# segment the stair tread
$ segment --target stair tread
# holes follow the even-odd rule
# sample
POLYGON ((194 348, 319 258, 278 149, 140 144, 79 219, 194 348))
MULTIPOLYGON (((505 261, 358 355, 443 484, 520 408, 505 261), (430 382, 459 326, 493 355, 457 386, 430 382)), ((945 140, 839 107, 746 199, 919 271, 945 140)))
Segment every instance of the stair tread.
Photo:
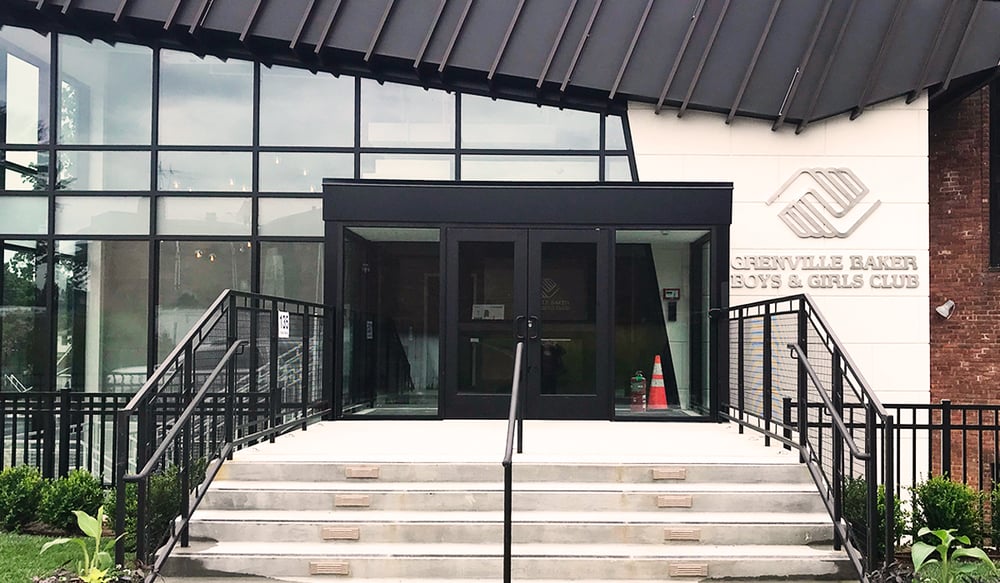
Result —
MULTIPOLYGON (((271 542, 193 542, 188 548, 175 547, 172 554, 177 556, 251 555, 261 557, 292 556, 348 559, 354 557, 467 557, 502 558, 502 544, 434 543, 293 543, 271 542)), ((705 545, 601 544, 569 544, 515 543, 512 547, 512 554, 519 559, 545 557, 554 559, 587 557, 649 559, 679 558, 690 559, 734 558, 757 559, 802 558, 819 559, 845 559, 844 553, 830 548, 799 545, 705 545)))
MULTIPOLYGON (((493 482, 394 482, 366 481, 332 481, 326 482, 292 481, 215 480, 208 491, 276 491, 355 492, 503 492, 502 484, 493 482)), ((513 493, 531 492, 694 492, 815 493, 816 487, 811 483, 681 482, 620 483, 616 482, 518 482, 513 493)))
MULTIPOLYGON (((673 512, 653 509, 649 511, 624 512, 620 511, 513 511, 514 526, 527 523, 643 524, 727 524, 731 523, 748 524, 830 524, 829 516, 824 513, 740 512, 673 512)), ((503 523, 503 511, 393 511, 371 510, 354 511, 348 510, 325 511, 303 510, 229 510, 199 509, 193 515, 192 522, 233 521, 332 523, 428 523, 443 524, 459 522, 466 523, 503 523)))

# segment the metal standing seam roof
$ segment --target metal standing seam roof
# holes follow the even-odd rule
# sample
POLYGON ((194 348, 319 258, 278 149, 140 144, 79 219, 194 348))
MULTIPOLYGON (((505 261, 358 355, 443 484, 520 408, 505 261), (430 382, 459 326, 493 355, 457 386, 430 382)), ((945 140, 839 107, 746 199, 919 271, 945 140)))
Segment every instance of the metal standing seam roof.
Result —
POLYGON ((313 69, 591 110, 619 109, 628 101, 646 102, 680 116, 690 109, 723 113, 728 124, 736 115, 771 120, 775 129, 790 123, 800 132, 812 121, 848 112, 855 118, 873 103, 905 95, 911 101, 930 88, 932 97, 947 93, 957 79, 979 87, 1000 72, 1000 0, 0 0, 0 22, 73 33, 84 37, 185 47, 194 52, 304 66, 313 69))

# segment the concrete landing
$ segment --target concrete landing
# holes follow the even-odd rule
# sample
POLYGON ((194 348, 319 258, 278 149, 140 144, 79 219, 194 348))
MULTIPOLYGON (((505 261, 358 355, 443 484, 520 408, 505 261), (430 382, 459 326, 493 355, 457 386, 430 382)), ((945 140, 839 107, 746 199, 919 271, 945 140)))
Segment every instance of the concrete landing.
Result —
MULTIPOLYGON (((798 464, 798 455, 775 443, 765 448, 763 437, 749 430, 741 435, 734 424, 696 423, 528 420, 524 424, 524 453, 516 456, 519 461, 539 463, 567 462, 582 463, 656 463, 668 460, 672 463, 749 463, 798 464)), ((260 444, 237 452, 234 459, 247 461, 376 462, 501 462, 504 452, 507 422, 493 420, 344 420, 314 424, 306 431, 298 431, 278 438, 274 444, 260 444)))

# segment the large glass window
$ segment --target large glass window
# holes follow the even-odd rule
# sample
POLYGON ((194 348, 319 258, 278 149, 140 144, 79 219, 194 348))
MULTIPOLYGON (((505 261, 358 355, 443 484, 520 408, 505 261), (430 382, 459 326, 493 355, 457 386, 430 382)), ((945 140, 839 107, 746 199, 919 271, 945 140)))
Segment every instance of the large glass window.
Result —
POLYGON ((131 151, 63 151, 58 153, 58 168, 59 174, 57 188, 61 190, 99 191, 118 191, 123 190, 148 191, 150 184, 150 153, 131 151))
POLYGON ((600 135, 599 128, 600 118, 598 114, 550 107, 539 107, 533 104, 494 100, 486 97, 462 95, 462 148, 514 149, 584 149, 597 150, 600 146, 599 139, 600 135))
POLYGON ((12 144, 32 144, 47 143, 50 131, 49 116, 50 90, 50 43, 48 35, 42 35, 30 30, 5 26, 0 31, 0 111, 3 115, 0 121, 0 141, 12 144))
POLYGON ((252 184, 251 154, 247 152, 160 151, 157 167, 157 179, 158 189, 162 191, 201 192, 250 192, 252 184))
POLYGON ((251 245, 245 240, 204 240, 200 241, 162 241, 159 245, 159 300, 157 308, 157 328, 158 360, 163 358, 173 349, 202 314, 225 289, 250 291, 251 245))
POLYGON ((30 151, 0 150, 0 165, 2 169, 0 176, 0 191, 43 191, 48 189, 49 175, 49 155, 47 151, 30 151))
POLYGON ((47 233, 48 215, 48 198, 43 196, 7 196, 0 196, 0 234, 43 235, 47 233))
POLYGON ((324 244, 320 242, 277 242, 265 241, 260 243, 261 249, 261 292, 265 294, 318 303, 323 302, 323 254, 324 244))
POLYGON ((46 306, 47 282, 47 255, 45 242, 30 240, 24 241, 0 240, 3 253, 3 270, 0 274, 0 389, 7 391, 49 390, 46 369, 50 366, 48 336, 48 314, 46 306))
POLYGON ((347 228, 344 235, 343 312, 343 332, 342 351, 343 405, 345 413, 370 415, 389 414, 432 415, 437 413, 439 369, 440 262, 439 229, 347 228))
POLYGON ((462 159, 462 176, 464 180, 535 181, 557 182, 570 181, 595 182, 599 179, 599 170, 600 158, 595 156, 499 156, 465 155, 462 159))
POLYGON ((212 57, 201 58, 193 54, 179 51, 162 50, 160 56, 159 143, 171 145, 250 145, 253 125, 252 91, 253 63, 232 59, 225 61, 212 57))
POLYGON ((90 392, 133 392, 140 388, 146 377, 147 341, 148 255, 149 243, 144 241, 58 241, 55 270, 57 301, 57 387, 90 392))
POLYGON ((455 147, 455 95, 441 91, 428 91, 421 88, 390 83, 381 84, 370 80, 361 80, 361 145, 377 147, 455 147))
POLYGON ((250 235, 252 210, 250 198, 182 197, 159 197, 158 202, 157 233, 169 235, 250 235))
POLYGON ((149 235, 149 219, 150 199, 146 197, 98 197, 64 196, 56 199, 55 233, 62 235, 96 234, 107 235, 149 235))
POLYGON ((259 191, 264 192, 283 192, 316 193, 322 192, 322 179, 327 178, 352 178, 354 174, 354 155, 345 153, 306 153, 274 152, 276 153, 260 153, 260 178, 259 191))
POLYGON ((710 274, 705 272, 701 252, 708 247, 707 231, 635 231, 619 230, 616 235, 615 256, 615 406, 617 416, 662 416, 681 417, 707 415, 708 373, 704 348, 707 344, 707 308, 703 295, 707 293, 710 274), (630 385, 638 374, 648 387, 641 395, 633 395, 630 385), (654 363, 659 359, 663 386, 653 387, 654 363), (697 265, 692 265, 692 257, 697 258, 697 265))
POLYGON ((152 49, 120 43, 111 46, 100 41, 87 42, 76 37, 61 35, 59 39, 60 121, 58 141, 65 144, 150 144, 152 112, 152 49))
POLYGON ((264 236, 324 236, 324 224, 322 214, 322 199, 314 198, 260 198, 259 203, 259 235, 264 236))
POLYGON ((355 79, 347 76, 335 77, 329 74, 315 74, 305 70, 278 66, 261 68, 260 94, 260 144, 267 146, 354 146, 355 79))

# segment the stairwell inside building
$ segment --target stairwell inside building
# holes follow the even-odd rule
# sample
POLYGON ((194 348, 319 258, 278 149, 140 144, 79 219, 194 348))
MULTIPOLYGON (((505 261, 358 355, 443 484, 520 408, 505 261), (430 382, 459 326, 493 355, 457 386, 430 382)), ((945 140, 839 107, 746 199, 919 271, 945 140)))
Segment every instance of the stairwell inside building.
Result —
MULTIPOLYGON (((831 521, 809 475, 794 453, 777 446, 765 447, 759 436, 738 434, 734 425, 526 421, 524 454, 514 457, 512 578, 536 580, 660 580, 664 579, 857 580, 845 553, 833 549, 831 521)), ((169 576, 244 574, 290 580, 379 579, 501 579, 503 550, 503 471, 500 464, 506 423, 491 421, 339 421, 319 425, 240 452, 224 466, 191 521, 191 546, 174 548, 163 574, 169 576)))

